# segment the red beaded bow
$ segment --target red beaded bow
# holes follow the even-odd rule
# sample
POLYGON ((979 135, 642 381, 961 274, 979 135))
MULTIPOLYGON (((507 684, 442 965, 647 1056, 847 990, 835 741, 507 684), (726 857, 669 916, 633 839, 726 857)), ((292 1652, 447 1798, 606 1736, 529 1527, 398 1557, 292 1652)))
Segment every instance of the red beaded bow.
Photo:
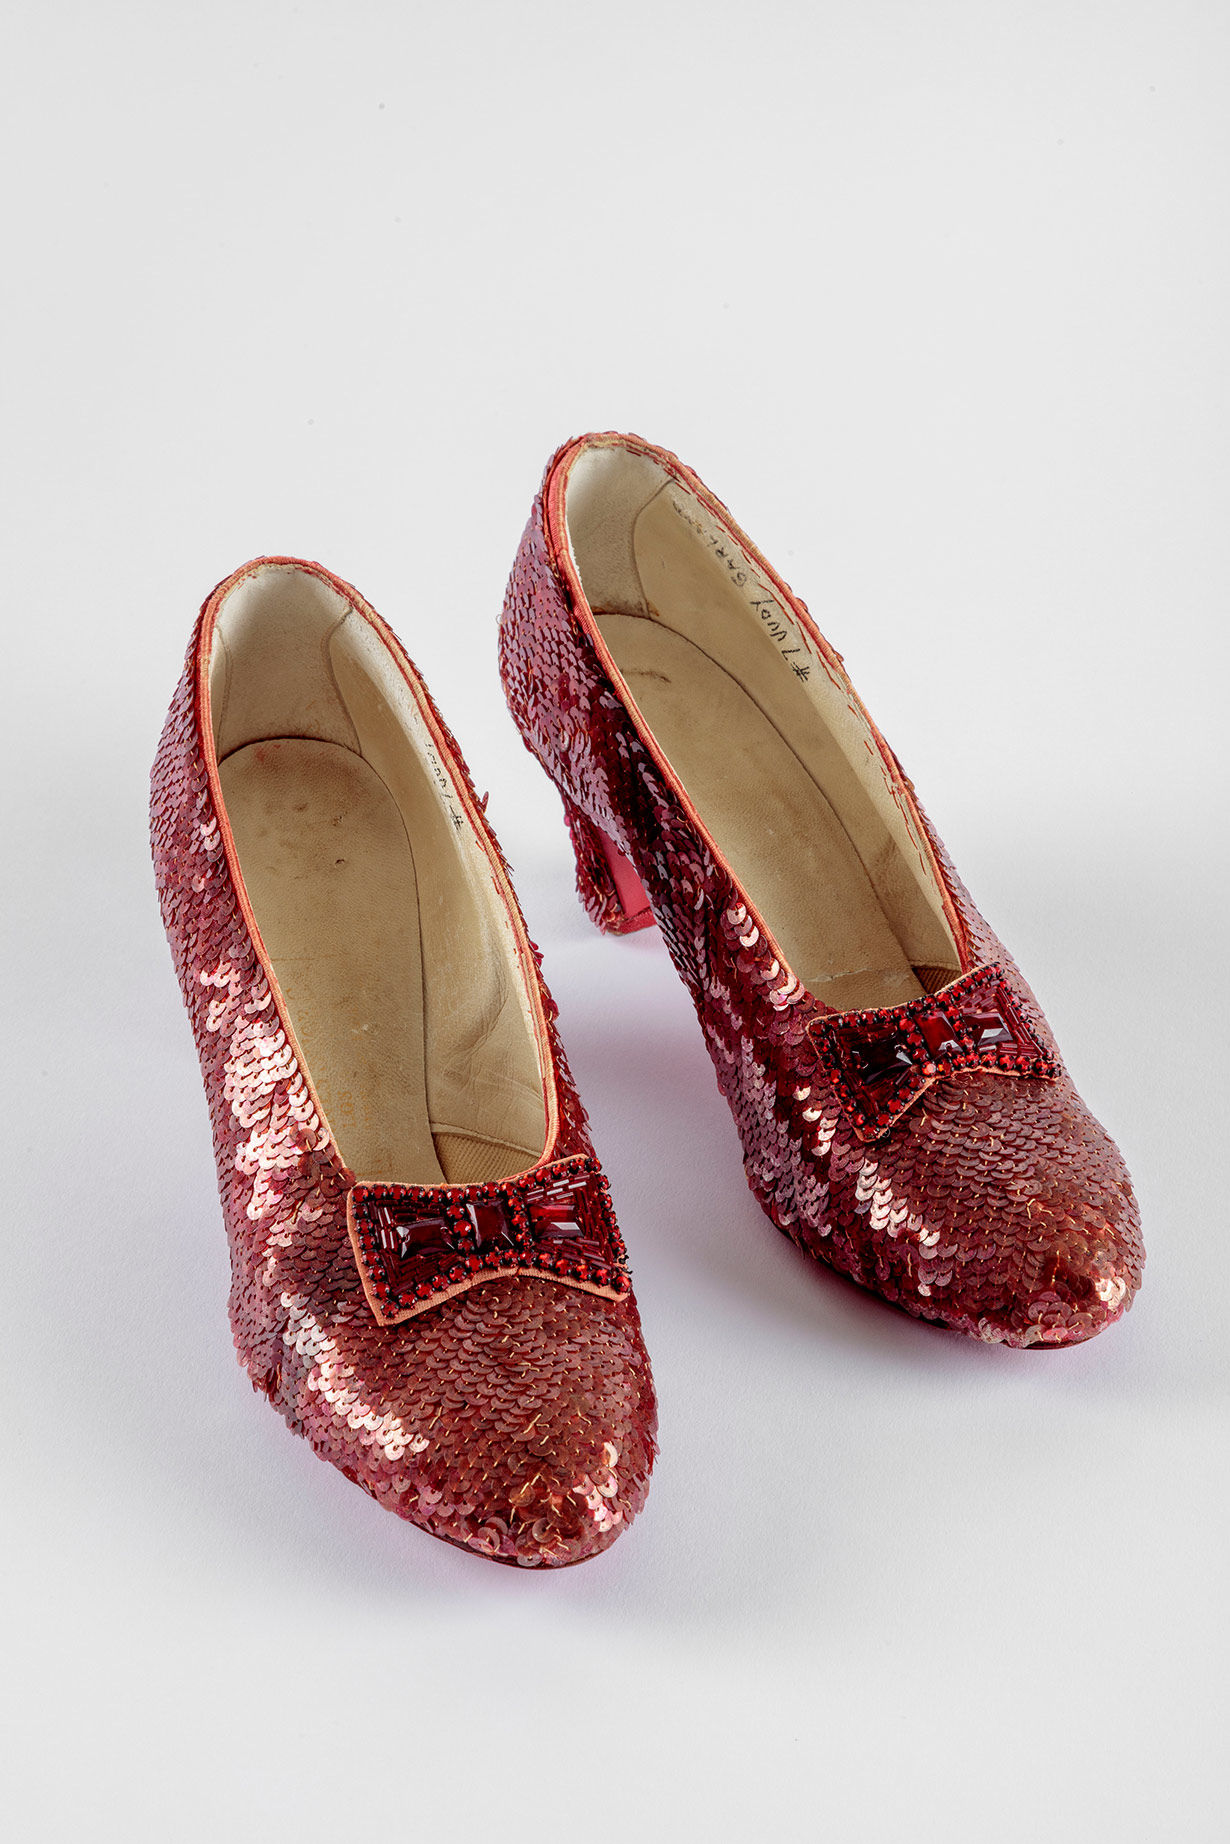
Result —
POLYGON ((932 1082, 958 1071, 975 1068, 1013 1075, 1055 1078, 1057 1067, 1026 1022, 1005 981, 1002 968, 993 965, 959 979, 937 996, 925 996, 897 1007, 837 1014, 812 1021, 811 1038, 831 1072, 838 1095, 858 1137, 867 1141, 881 1138, 932 1082))
POLYGON ((347 1210, 351 1239, 367 1299, 381 1324, 398 1322, 479 1281, 518 1271, 534 1273, 613 1298, 623 1298, 630 1291, 625 1252, 610 1203, 608 1182, 592 1155, 573 1155, 517 1177, 479 1185, 433 1186, 358 1184, 350 1191, 347 1210))

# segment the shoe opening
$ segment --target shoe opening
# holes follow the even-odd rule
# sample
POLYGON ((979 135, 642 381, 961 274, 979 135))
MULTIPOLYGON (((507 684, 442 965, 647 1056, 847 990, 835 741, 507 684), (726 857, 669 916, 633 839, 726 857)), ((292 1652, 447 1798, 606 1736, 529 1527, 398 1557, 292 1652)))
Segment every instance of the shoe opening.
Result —
POLYGON ((791 970, 816 997, 839 1010, 893 1005, 941 988, 963 971, 933 860, 908 793, 841 672, 824 654, 755 554, 668 466, 617 438, 598 438, 574 454, 565 485, 565 517, 573 558, 595 622, 642 717, 698 811, 702 822, 770 930, 791 970))
POLYGON ((217 612, 210 664, 211 719, 222 789, 247 893, 306 1064, 344 1162, 362 1179, 404 1183, 479 1182, 523 1171, 542 1157, 548 1115, 537 1033, 520 942, 450 758, 428 728, 422 708, 376 624, 333 583, 292 564, 272 562, 241 578, 217 612))

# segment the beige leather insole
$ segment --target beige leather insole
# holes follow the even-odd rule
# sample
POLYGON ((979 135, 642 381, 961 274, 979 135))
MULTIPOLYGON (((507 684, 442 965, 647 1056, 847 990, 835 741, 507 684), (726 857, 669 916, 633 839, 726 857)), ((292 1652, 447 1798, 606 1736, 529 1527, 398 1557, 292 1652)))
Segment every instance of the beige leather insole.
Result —
POLYGON ((381 777, 358 755, 337 743, 277 738, 248 745, 228 757, 220 766, 221 782, 242 870, 258 926, 284 993, 311 1078, 344 1159, 360 1179, 426 1183, 444 1181, 430 1127, 425 1071, 423 981, 417 882, 413 854, 399 810, 381 777))
POLYGON ((650 618, 608 613, 597 617, 599 626, 643 714, 709 830, 774 935, 791 968, 812 993, 838 1010, 898 1004, 924 991, 884 914, 865 868, 827 798, 778 731, 742 686, 690 640, 650 618))

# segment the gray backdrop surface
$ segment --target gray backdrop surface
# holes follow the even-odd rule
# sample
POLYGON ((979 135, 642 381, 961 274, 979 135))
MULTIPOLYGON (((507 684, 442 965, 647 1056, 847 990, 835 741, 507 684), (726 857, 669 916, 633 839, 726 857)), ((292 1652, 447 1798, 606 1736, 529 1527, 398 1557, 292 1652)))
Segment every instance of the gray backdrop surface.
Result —
POLYGON ((4 27, 4 784, 7 1223, 4 1244, 4 1809, 22 1841, 318 1837, 942 1840, 1224 1838, 1227 1598, 1225 611, 1228 603, 1230 12, 1195 0, 993 4, 255 5, 10 5, 4 27), (229 1347, 225 1252, 200 1081, 154 904, 145 833, 146 774, 196 608, 214 581, 257 552, 307 554, 354 581, 402 634, 460 738, 512 863, 625 1227, 662 1402, 662 1457, 644 1518, 604 1559, 551 1578, 493 1569, 399 1524, 312 1457, 250 1391, 229 1347), (604 941, 577 909, 558 804, 503 712, 494 625, 515 543, 550 449, 584 427, 633 428, 695 465, 809 603, 915 781, 970 886, 1047 1006, 1075 1075, 1137 1175, 1151 1260, 1135 1311, 1101 1340, 1062 1354, 983 1349, 908 1320, 802 1260, 756 1209, 690 1006, 655 935, 604 941))

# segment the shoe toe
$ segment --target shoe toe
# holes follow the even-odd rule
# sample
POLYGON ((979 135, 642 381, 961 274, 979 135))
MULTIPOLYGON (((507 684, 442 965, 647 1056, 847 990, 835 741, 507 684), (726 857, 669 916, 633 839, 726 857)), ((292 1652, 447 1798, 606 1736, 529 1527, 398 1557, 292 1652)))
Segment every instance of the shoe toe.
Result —
POLYGON ((1061 1085, 978 1076, 952 1079, 938 1086, 904 1140, 902 1184, 910 1201, 908 1276, 897 1298, 909 1309, 986 1340, 1024 1347, 1069 1345, 1089 1339, 1124 1314, 1140 1286, 1144 1257, 1137 1206, 1123 1158, 1065 1080, 1061 1085))
POLYGON ((364 1328, 345 1368, 371 1380, 361 1394, 371 1401, 366 1443, 337 1462, 391 1509, 442 1538, 504 1563, 557 1567, 584 1560, 607 1548, 643 1507, 655 1452, 656 1404, 636 1308, 533 1277, 513 1277, 484 1283, 393 1329, 364 1328))
POLYGON ((1017 1345, 1064 1345, 1085 1341, 1113 1323, 1128 1309, 1139 1287, 1143 1263, 1134 1204, 1129 1190, 1127 1208, 1107 1211, 1076 1205, 1040 1210, 1019 1247, 1013 1282, 998 1311, 988 1315, 981 1335, 994 1339, 1002 1328, 1004 1341, 1017 1345))

